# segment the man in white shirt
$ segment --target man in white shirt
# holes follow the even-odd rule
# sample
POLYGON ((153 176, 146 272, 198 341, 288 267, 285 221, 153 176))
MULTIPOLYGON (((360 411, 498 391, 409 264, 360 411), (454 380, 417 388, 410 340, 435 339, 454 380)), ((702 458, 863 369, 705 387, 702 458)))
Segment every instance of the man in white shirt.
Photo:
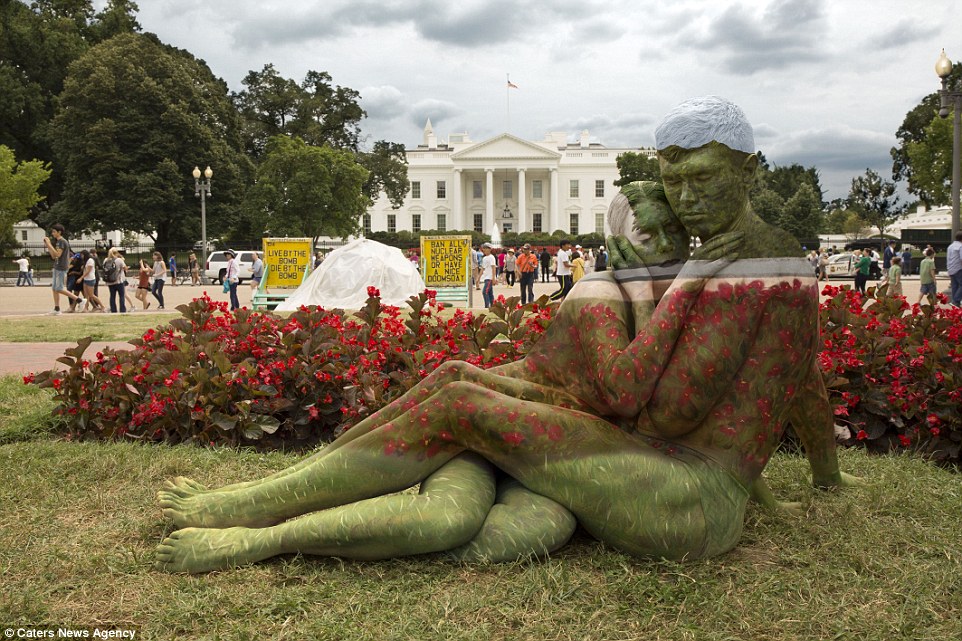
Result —
POLYGON ((570 258, 570 249, 571 243, 567 240, 562 240, 556 256, 556 272, 559 282, 560 288, 550 296, 550 300, 561 300, 566 296, 573 286, 570 258))
POLYGON ((494 300, 493 289, 494 282, 496 275, 496 261, 491 252, 492 247, 490 243, 484 243, 481 247, 482 257, 480 265, 480 281, 482 294, 485 308, 490 308, 494 300))
POLYGON ((21 257, 12 261, 18 264, 18 278, 16 284, 17 287, 28 285, 30 280, 29 275, 30 268, 29 267, 29 259, 25 257, 21 257))
POLYGON ((957 232, 953 243, 949 245, 947 252, 947 271, 950 277, 951 285, 951 304, 958 307, 962 304, 962 232, 957 232))

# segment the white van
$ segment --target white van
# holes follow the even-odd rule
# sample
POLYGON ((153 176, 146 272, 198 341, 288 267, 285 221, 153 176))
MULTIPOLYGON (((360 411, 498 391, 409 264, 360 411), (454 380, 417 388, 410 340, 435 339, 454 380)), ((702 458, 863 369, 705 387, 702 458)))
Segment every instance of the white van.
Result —
MULTIPOLYGON (((222 284, 226 273, 228 259, 224 251, 215 251, 208 255, 205 273, 207 279, 222 284)), ((252 266, 255 256, 255 251, 235 251, 238 268, 239 283, 250 279, 252 275, 252 266)))

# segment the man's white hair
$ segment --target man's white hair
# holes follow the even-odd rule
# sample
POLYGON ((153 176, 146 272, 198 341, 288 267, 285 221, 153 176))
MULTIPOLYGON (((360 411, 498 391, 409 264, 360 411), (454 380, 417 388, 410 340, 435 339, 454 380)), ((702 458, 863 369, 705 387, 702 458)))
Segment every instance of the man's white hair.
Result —
POLYGON ((730 101, 717 96, 704 96, 691 99, 677 106, 668 113, 655 131, 656 149, 662 150, 670 146, 677 146, 684 149, 696 149, 714 141, 725 145, 732 149, 751 154, 755 153, 753 131, 743 111, 736 105, 730 101))

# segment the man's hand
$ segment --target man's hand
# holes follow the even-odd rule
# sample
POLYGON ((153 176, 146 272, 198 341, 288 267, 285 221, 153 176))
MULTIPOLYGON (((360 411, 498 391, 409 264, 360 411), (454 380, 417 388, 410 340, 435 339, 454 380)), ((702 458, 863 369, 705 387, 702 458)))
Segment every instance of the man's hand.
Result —
POLYGON ((744 239, 744 232, 738 231, 720 234, 707 241, 697 248, 692 254, 691 259, 696 260, 714 261, 721 259, 725 259, 729 261, 733 261, 737 259, 738 253, 744 239))

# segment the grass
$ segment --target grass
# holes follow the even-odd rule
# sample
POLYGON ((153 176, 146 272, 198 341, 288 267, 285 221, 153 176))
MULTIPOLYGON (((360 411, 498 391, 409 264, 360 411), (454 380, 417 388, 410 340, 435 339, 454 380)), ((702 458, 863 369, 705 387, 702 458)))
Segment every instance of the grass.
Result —
POLYGON ((168 322, 179 315, 145 313, 123 314, 109 314, 89 313, 46 317, 0 317, 0 342, 74 342, 90 335, 95 341, 123 341, 139 336, 148 329, 168 322))
POLYGON ((841 451, 843 468, 868 480, 867 486, 826 494, 808 488, 805 460, 782 453, 774 458, 767 473, 777 495, 806 502, 804 517, 768 513, 750 505, 740 546, 718 559, 681 564, 637 560, 609 550, 582 535, 549 560, 490 566, 462 566, 435 556, 366 563, 303 557, 286 557, 232 571, 193 576, 160 574, 151 568, 153 548, 171 528, 157 509, 153 495, 166 478, 184 473, 212 486, 258 476, 291 463, 291 456, 219 449, 63 442, 43 432, 40 417, 52 403, 45 392, 23 387, 15 377, 0 378, 0 542, 0 621, 6 625, 109 625, 138 628, 138 638, 159 639, 730 639, 876 639, 937 640, 962 638, 962 478, 911 457, 871 457, 857 451, 841 451))

